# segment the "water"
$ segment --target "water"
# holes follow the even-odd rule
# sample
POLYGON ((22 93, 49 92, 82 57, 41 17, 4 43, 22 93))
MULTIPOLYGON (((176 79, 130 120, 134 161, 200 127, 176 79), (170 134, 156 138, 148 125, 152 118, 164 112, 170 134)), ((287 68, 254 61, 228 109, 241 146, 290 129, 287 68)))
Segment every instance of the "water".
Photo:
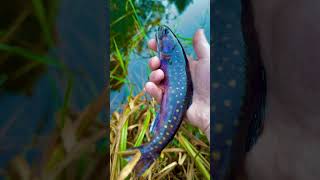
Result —
MULTIPOLYGON (((105 1, 94 1, 90 2, 83 0, 78 1, 72 0, 64 0, 59 2, 58 16, 56 20, 56 28, 58 36, 58 43, 55 48, 49 50, 49 55, 62 59, 74 73, 74 81, 71 96, 70 105, 72 109, 77 112, 83 110, 85 106, 91 102, 102 90, 106 86, 105 75, 105 43, 106 39, 105 34, 105 12, 105 1)), ((55 125, 56 112, 61 108, 66 87, 66 77, 53 68, 49 68, 48 72, 42 76, 36 84, 30 97, 12 93, 2 93, 0 96, 0 159, 0 168, 7 164, 10 159, 19 153, 23 153, 30 160, 35 157, 38 151, 34 149, 27 148, 32 142, 34 135, 37 134, 44 138, 52 129, 55 125)), ((42 144, 46 144, 45 140, 42 144)))
MULTIPOLYGON (((161 19, 160 24, 165 24, 169 26, 175 33, 183 37, 192 38, 197 29, 202 28, 204 29, 208 41, 210 41, 210 1, 206 0, 199 0, 195 1, 180 1, 185 7, 181 9, 182 5, 175 5, 179 3, 178 1, 163 1, 163 6, 166 6, 165 11, 161 19)), ((143 90, 143 86, 148 80, 149 72, 148 61, 151 56, 148 49, 144 48, 143 53, 131 52, 130 55, 130 61, 128 67, 128 74, 127 78, 133 85, 133 93, 134 95, 143 90)), ((126 98, 129 94, 130 90, 128 84, 124 84, 119 91, 111 91, 110 95, 111 99, 110 104, 110 113, 118 109, 121 109, 121 105, 126 102, 126 98)), ((182 41, 182 43, 188 55, 190 54, 194 56, 192 44, 182 41)), ((148 40, 154 37, 157 26, 153 26, 148 32, 148 40)))

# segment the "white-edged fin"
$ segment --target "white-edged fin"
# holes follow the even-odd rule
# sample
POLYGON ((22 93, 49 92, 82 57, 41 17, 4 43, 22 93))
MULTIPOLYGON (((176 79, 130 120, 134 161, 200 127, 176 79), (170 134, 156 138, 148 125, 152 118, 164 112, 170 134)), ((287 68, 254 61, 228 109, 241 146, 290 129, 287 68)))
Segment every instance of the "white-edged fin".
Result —
POLYGON ((156 117, 152 123, 149 129, 149 131, 152 136, 156 134, 158 130, 157 127, 160 121, 160 113, 157 113, 156 117))

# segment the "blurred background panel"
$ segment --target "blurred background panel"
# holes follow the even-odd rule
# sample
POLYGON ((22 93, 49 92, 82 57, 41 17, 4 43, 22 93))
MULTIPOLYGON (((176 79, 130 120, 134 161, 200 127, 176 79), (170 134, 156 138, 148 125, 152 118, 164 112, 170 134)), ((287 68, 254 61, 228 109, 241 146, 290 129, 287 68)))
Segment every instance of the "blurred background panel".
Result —
POLYGON ((3 2, 0 8, 0 142, 0 179, 7 176, 9 179, 36 178, 56 177, 60 179, 75 179, 79 177, 89 178, 98 177, 106 177, 105 165, 104 161, 106 145, 105 111, 104 104, 109 101, 106 89, 106 19, 105 15, 106 2, 102 1, 68 0, 35 0, 31 1, 14 0, 3 2))

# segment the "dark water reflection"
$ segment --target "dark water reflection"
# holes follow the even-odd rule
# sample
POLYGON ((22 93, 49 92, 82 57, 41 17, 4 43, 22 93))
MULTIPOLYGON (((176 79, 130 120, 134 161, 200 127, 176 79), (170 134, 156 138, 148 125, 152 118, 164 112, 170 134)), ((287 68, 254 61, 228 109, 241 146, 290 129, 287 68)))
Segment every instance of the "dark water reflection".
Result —
MULTIPOLYGON (((106 26, 105 21, 105 1, 65 0, 60 0, 58 11, 56 18, 55 30, 57 34, 58 38, 57 44, 49 50, 49 55, 64 62, 72 73, 72 81, 69 104, 72 111, 79 112, 99 94, 106 85, 105 70, 105 44, 106 40, 105 33, 106 26)), ((47 72, 42 75, 34 85, 32 92, 32 96, 27 96, 11 92, 1 93, 0 100, 0 169, 15 155, 22 152, 30 161, 39 151, 39 149, 29 149, 34 137, 39 135, 43 145, 46 145, 46 136, 56 124, 55 120, 57 113, 61 109, 68 84, 68 77, 62 71, 49 66, 47 72)), ((39 35, 39 31, 34 33, 39 35)))

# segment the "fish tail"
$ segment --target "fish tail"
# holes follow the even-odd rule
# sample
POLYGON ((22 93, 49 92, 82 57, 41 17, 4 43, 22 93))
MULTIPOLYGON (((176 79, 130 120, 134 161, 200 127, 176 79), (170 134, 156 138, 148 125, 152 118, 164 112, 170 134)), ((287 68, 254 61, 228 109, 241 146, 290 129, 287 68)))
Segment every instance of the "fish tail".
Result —
POLYGON ((136 148, 137 149, 141 152, 141 156, 138 162, 137 163, 134 168, 134 172, 140 177, 152 164, 157 159, 160 154, 159 152, 155 152, 150 150, 148 151, 149 148, 146 148, 146 146, 141 146, 136 148))

